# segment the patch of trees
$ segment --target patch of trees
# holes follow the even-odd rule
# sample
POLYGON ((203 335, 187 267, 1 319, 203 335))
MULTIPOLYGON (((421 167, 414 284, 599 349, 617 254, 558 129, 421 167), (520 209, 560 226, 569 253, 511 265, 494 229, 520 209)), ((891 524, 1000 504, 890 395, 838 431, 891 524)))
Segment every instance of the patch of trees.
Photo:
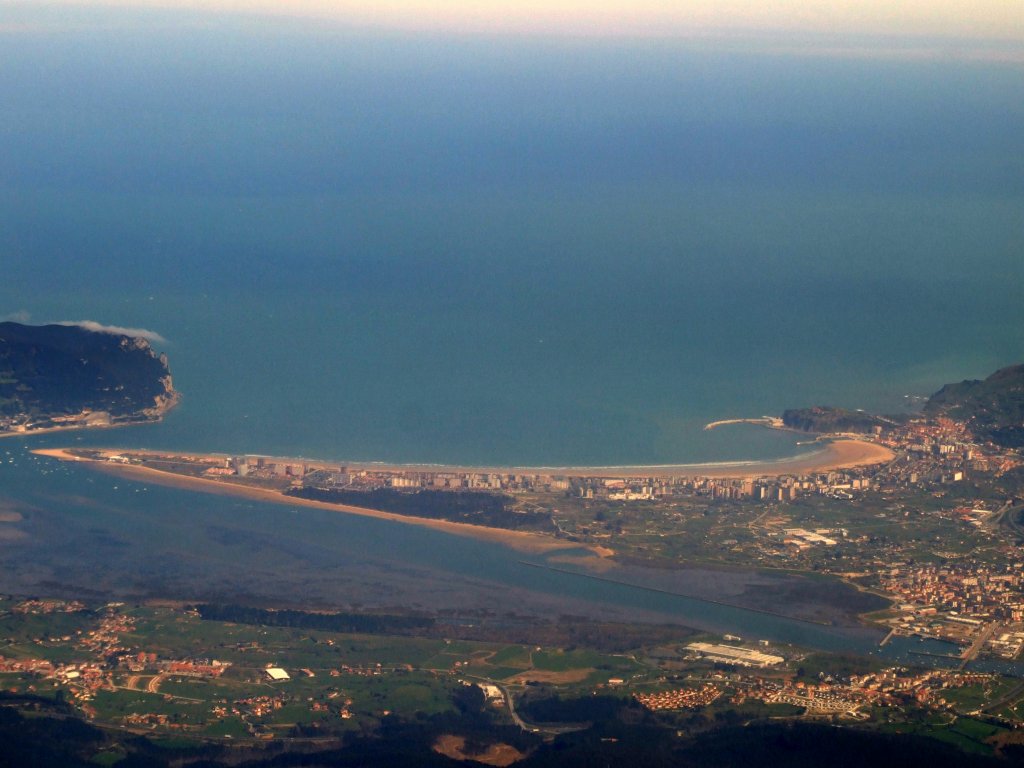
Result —
POLYGON ((429 628, 435 623, 433 618, 422 616, 348 613, 322 613, 293 610, 272 610, 239 605, 203 604, 195 606, 202 619, 252 625, 295 628, 315 630, 372 634, 401 633, 429 628))
POLYGON ((287 491, 287 495, 324 502, 356 506, 408 516, 444 520, 509 529, 554 530, 554 525, 550 514, 546 512, 518 512, 511 509, 515 500, 506 495, 482 492, 456 492, 424 489, 412 492, 405 492, 389 488, 383 488, 370 491, 358 491, 345 489, 297 488, 287 491))
POLYGON ((392 716, 384 717, 376 734, 348 734, 342 747, 311 751, 307 746, 292 750, 285 744, 235 747, 230 755, 219 745, 174 746, 144 737, 108 733, 72 717, 24 716, 11 707, 0 706, 0 767, 85 768, 105 761, 108 752, 120 753, 116 764, 125 768, 159 768, 172 765, 211 768, 243 765, 247 768, 285 768, 289 766, 331 766, 335 768, 363 768, 367 766, 450 767, 453 761, 432 751, 432 744, 442 734, 457 734, 466 739, 467 745, 481 751, 495 741, 509 744, 527 755, 516 768, 589 768, 600 764, 647 768, 815 768, 826 765, 832 768, 905 768, 924 764, 931 768, 991 768, 1014 764, 1021 754, 1014 746, 1002 750, 1007 760, 969 754, 937 740, 909 735, 885 734, 857 728, 805 723, 754 723, 745 727, 728 723, 729 718, 704 719, 719 726, 689 739, 678 739, 673 729, 630 717, 636 705, 620 699, 597 697, 559 700, 546 699, 540 710, 561 716, 609 716, 593 728, 561 735, 549 742, 511 725, 498 725, 487 708, 475 713, 473 701, 462 711, 454 710, 411 721, 392 716))
POLYGON ((96 411, 107 411, 113 416, 129 416, 154 405, 154 398, 165 393, 163 378, 168 375, 166 359, 158 356, 144 340, 91 331, 78 327, 57 325, 29 326, 11 322, 0 322, 0 416, 75 414, 86 408, 96 411))
POLYGON ((0 709, 0 765, 73 768, 88 765, 86 755, 100 746, 104 740, 102 732, 75 718, 25 717, 12 708, 3 705, 0 709))
POLYGON ((877 426, 885 427, 887 422, 871 414, 839 408, 818 406, 810 408, 785 410, 782 417, 785 426, 807 432, 827 434, 832 433, 869 433, 877 426))
POLYGON ((729 727, 717 729, 698 736, 682 750, 677 765, 713 768, 742 765, 746 768, 775 768, 782 765, 792 768, 817 768, 826 765, 832 768, 906 768, 910 766, 926 765, 930 768, 975 768, 1004 764, 996 759, 971 755, 932 739, 908 735, 883 734, 870 731, 813 724, 794 723, 790 724, 757 724, 746 727, 729 727))
POLYGON ((516 707, 527 720, 539 723, 600 723, 619 718, 625 709, 637 709, 640 705, 633 700, 610 696, 592 696, 577 698, 563 698, 556 695, 547 697, 522 700, 516 707))
POLYGON ((984 380, 969 380, 947 385, 931 396, 924 408, 925 413, 931 415, 946 415, 955 419, 967 421, 971 429, 979 438, 989 440, 1004 447, 1024 447, 1024 363, 999 370, 984 380))

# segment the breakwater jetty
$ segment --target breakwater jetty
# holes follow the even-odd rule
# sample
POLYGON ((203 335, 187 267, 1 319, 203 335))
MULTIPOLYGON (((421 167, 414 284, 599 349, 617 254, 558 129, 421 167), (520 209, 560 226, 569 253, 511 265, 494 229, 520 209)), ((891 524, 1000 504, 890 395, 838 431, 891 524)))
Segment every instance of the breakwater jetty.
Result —
POLYGON ((704 431, 710 431, 718 427, 733 424, 753 424, 778 429, 786 428, 783 421, 780 417, 763 416, 756 418, 741 418, 721 420, 711 422, 704 426, 704 431))

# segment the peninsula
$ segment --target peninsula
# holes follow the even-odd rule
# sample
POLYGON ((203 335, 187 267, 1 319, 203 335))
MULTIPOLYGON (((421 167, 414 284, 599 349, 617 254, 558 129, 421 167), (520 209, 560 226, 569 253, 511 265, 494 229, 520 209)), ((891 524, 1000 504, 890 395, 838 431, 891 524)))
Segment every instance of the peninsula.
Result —
MULTIPOLYGON (((33 453, 66 461, 83 461, 105 471, 142 481, 205 492, 376 517, 442 529, 450 533, 497 541, 522 551, 542 552, 565 547, 565 535, 546 504, 542 509, 529 499, 535 494, 632 501, 667 497, 716 483, 768 498, 791 486, 783 479, 883 465, 897 455, 888 447, 864 441, 838 440, 802 456, 774 462, 736 462, 719 464, 598 467, 465 467, 424 465, 345 464, 296 458, 142 451, 118 449, 37 449, 33 453)), ((605 546, 592 546, 598 556, 612 554, 605 546)))
POLYGON ((145 338, 129 335, 120 329, 98 330, 77 325, 57 324, 34 326, 4 321, 0 326, 0 436, 70 429, 117 426, 158 421, 179 402, 180 396, 173 386, 166 356, 157 354, 145 338))

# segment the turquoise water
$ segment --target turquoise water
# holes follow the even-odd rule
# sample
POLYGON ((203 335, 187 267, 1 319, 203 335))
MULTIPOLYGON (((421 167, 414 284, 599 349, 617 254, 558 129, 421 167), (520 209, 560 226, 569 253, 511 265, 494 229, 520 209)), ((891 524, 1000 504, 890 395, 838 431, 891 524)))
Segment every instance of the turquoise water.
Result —
MULTIPOLYGON (((159 14, 54 26, 49 12, 20 8, 24 23, 0 33, 0 314, 41 322, 85 319, 158 331, 184 401, 160 426, 77 435, 74 442, 363 460, 475 464, 642 464, 774 458, 800 451, 795 436, 742 425, 704 433, 705 422, 817 404, 900 411, 949 381, 979 376, 1024 358, 1024 78, 1016 65, 946 61, 849 60, 717 51, 669 42, 441 39, 209 21, 159 14)), ((30 543, 3 545, 8 587, 148 594, 184 585, 198 596, 316 594, 332 605, 366 594, 382 605, 435 604, 462 594, 481 604, 515 595, 514 608, 665 618, 738 633, 866 650, 874 636, 825 629, 523 566, 502 548, 409 527, 153 489, 20 459, 0 472, 2 496, 25 512, 30 543)))
POLYGON ((793 437, 740 427, 703 434, 704 422, 819 403, 894 410, 952 380, 984 375, 1024 355, 1024 258, 1024 79, 1013 65, 823 59, 720 52, 669 42, 435 39, 211 20, 202 27, 139 14, 131 41, 102 25, 8 34, 0 48, 0 259, 0 314, 25 312, 34 322, 87 319, 162 333, 184 403, 160 430, 136 439, 183 448, 313 455, 346 459, 504 464, 607 464, 693 462, 793 455, 793 437))

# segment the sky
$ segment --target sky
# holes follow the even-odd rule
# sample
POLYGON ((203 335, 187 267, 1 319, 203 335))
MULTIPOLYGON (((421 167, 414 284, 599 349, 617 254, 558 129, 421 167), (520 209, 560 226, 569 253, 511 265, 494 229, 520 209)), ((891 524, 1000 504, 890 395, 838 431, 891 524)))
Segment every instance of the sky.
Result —
POLYGON ((933 38, 979 42, 1024 43, 1024 3, 1019 0, 628 0, 402 0, 107 0, 99 4, 96 0, 0 0, 0 7, 69 6, 181 9, 208 12, 253 13, 329 19, 350 24, 439 31, 618 36, 682 36, 797 33, 836 36, 884 36, 900 38, 933 38))

